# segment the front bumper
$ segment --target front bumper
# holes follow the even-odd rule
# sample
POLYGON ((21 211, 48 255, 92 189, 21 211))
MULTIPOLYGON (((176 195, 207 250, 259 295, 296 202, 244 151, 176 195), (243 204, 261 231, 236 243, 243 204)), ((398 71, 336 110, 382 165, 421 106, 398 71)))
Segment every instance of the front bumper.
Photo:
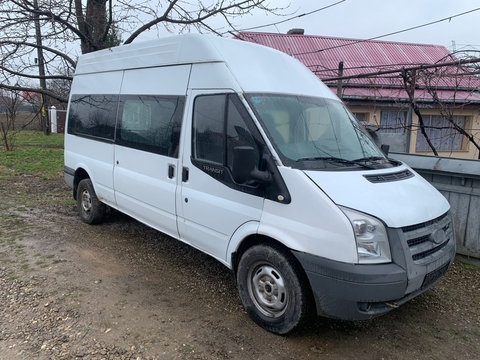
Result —
POLYGON ((451 218, 447 215, 435 222, 428 222, 426 226, 419 228, 388 229, 393 263, 365 265, 343 263, 300 252, 292 251, 303 267, 309 280, 315 299, 318 314, 329 317, 350 320, 358 320, 369 319, 386 313, 425 291, 438 281, 448 269, 455 255, 455 240, 451 218), (448 228, 447 238, 441 246, 434 244, 418 243, 426 234, 440 228, 448 228))

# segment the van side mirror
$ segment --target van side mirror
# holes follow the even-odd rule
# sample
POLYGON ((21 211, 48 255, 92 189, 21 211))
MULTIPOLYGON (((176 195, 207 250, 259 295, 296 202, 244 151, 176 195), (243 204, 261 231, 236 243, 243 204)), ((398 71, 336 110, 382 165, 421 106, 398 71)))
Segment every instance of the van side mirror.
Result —
POLYGON ((389 152, 390 145, 386 144, 382 144, 380 148, 381 148, 382 152, 386 155, 384 156, 388 156, 389 152))
POLYGON ((266 184, 272 182, 272 175, 267 171, 261 171, 256 168, 255 149, 250 146, 238 146, 233 149, 233 155, 232 174, 235 181, 240 184, 243 184, 250 180, 255 180, 261 183, 266 184))

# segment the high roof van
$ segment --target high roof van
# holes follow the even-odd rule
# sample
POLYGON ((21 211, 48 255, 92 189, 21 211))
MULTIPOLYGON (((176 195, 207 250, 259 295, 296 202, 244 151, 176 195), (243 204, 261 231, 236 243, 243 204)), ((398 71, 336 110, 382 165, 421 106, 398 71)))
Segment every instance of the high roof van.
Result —
POLYGON ((317 314, 340 319, 369 319, 388 312, 428 289, 446 272, 455 255, 455 239, 449 204, 441 194, 404 163, 388 158, 375 144, 343 104, 322 82, 297 60, 276 50, 237 40, 198 35, 181 35, 84 54, 79 59, 70 93, 65 139, 65 179, 72 189, 82 221, 91 224, 100 223, 107 207, 116 209, 215 258, 233 271, 243 305, 252 319, 266 330, 279 334, 289 333, 315 309, 317 314))

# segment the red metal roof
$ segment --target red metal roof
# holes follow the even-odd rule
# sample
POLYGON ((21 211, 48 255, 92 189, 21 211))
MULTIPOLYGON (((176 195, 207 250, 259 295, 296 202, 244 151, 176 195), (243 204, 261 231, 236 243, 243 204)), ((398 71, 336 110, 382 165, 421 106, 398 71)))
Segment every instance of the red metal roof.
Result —
MULTIPOLYGON (((444 46, 371 40, 363 40, 333 37, 290 34, 279 34, 255 32, 241 32, 235 37, 242 40, 252 42, 271 47, 295 57, 315 73, 320 79, 324 80, 338 76, 338 70, 339 62, 343 60, 344 66, 343 76, 349 76, 418 65, 433 64, 440 62, 449 62, 458 60, 444 46)), ((345 87, 343 93, 345 97, 366 98, 404 99, 408 96, 402 89, 403 83, 398 74, 392 74, 368 78, 344 80, 345 87)), ((434 77, 428 80, 430 88, 436 88, 438 97, 443 100, 472 101, 480 101, 480 94, 471 90, 477 90, 480 86, 480 78, 462 73, 463 70, 442 68, 449 76, 434 77), (461 76, 452 76, 460 72, 461 76)), ((415 95, 417 99, 431 100, 431 95, 425 90, 416 90, 415 95)), ((336 82, 326 82, 326 84, 336 89, 336 82)), ((418 79, 417 85, 423 86, 422 80, 418 79)))

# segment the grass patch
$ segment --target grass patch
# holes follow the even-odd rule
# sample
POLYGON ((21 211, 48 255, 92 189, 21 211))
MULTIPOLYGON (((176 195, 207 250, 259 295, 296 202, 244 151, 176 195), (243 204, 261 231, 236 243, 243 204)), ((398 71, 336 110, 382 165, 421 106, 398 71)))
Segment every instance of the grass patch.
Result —
POLYGON ((468 264, 464 263, 462 264, 465 269, 472 270, 479 270, 480 268, 480 267, 473 264, 468 264))
POLYGON ((29 146, 50 147, 54 147, 63 148, 64 142, 64 134, 51 134, 47 136, 40 131, 19 131, 16 136, 16 140, 15 144, 18 146, 29 146))
POLYGON ((63 134, 52 134, 46 137, 42 132, 36 131, 21 131, 17 133, 16 146, 13 151, 0 150, 0 177, 7 178, 10 176, 27 175, 41 175, 46 179, 61 173, 63 169, 63 142, 64 138, 63 134))

